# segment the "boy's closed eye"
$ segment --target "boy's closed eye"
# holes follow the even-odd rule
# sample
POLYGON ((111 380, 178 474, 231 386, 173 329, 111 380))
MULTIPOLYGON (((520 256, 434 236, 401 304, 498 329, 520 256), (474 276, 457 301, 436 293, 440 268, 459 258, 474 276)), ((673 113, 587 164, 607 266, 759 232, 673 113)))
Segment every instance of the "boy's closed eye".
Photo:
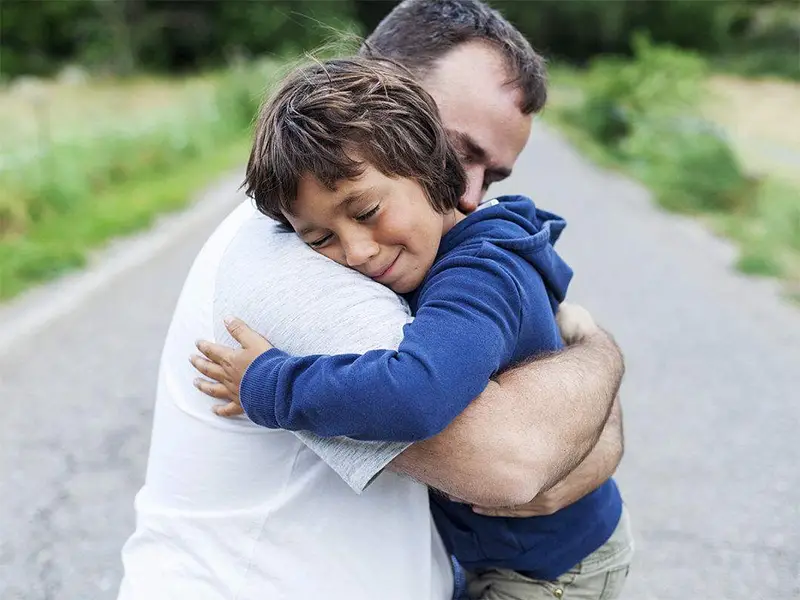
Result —
POLYGON ((332 238, 332 234, 328 234, 318 239, 306 242, 308 246, 314 249, 320 248, 325 246, 332 238))
POLYGON ((372 208, 363 213, 362 213, 355 217, 356 220, 360 222, 365 222, 377 214, 380 208, 380 204, 377 204, 372 208))
MULTIPOLYGON (((378 214, 381 207, 380 203, 375 205, 375 206, 355 216, 354 219, 359 222, 366 222, 378 214)), ((333 238, 333 234, 329 233, 314 240, 306 241, 307 245, 313 249, 318 249, 324 247, 333 238)))

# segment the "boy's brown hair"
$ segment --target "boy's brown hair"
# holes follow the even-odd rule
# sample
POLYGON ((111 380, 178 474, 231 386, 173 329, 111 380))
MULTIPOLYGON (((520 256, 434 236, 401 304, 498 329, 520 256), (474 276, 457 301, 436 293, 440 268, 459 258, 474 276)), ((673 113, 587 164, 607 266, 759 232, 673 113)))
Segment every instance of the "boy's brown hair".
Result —
POLYGON ((434 101, 405 69, 390 61, 355 57, 312 63, 293 72, 262 109, 257 120, 255 139, 247 167, 245 190, 262 213, 288 225, 283 211, 290 212, 297 195, 298 182, 308 174, 333 191, 339 181, 356 178, 370 165, 388 177, 412 178, 420 183, 433 209, 443 213, 456 207, 466 188, 465 174, 455 151, 449 142, 434 101))

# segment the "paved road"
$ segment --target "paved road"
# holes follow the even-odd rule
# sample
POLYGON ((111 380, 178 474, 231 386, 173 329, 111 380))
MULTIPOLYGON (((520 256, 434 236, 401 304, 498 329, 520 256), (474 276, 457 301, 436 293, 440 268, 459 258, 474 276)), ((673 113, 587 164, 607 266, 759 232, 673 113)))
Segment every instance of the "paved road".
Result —
MULTIPOLYGON (((800 598, 800 310, 781 301, 770 284, 746 279, 729 271, 731 250, 691 222, 657 212, 638 186, 588 165, 557 138, 539 128, 506 191, 528 191, 570 220, 561 249, 578 273, 572 298, 584 302, 615 334, 628 355, 628 373, 623 391, 628 445, 619 480, 637 525, 638 554, 626 595, 628 599, 682 600, 694 596, 723 600, 800 598)), ((114 598, 120 574, 119 548, 133 526, 132 497, 143 479, 157 362, 170 314, 189 264, 218 217, 210 217, 205 224, 178 238, 158 257, 126 273, 71 312, 0 357, 0 395, 5 405, 0 423, 0 599, 90 600, 114 598)))

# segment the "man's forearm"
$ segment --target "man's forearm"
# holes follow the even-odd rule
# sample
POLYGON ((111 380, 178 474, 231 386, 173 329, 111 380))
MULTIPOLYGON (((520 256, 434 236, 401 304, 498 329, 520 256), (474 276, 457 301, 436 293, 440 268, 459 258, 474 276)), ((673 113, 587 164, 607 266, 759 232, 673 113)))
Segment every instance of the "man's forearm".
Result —
POLYGON ((465 501, 486 506, 524 504, 565 477, 587 456, 598 440, 619 387, 624 369, 621 353, 609 335, 601 331, 564 350, 502 373, 445 431, 431 439, 413 445, 393 461, 390 467, 465 501))
POLYGON ((611 412, 597 443, 591 451, 575 469, 551 488, 541 493, 530 504, 515 508, 519 511, 524 511, 525 516, 548 515, 574 503, 599 487, 614 474, 622 458, 624 451, 624 439, 621 409, 619 398, 614 401, 611 412))
POLYGON ((577 467, 564 478, 555 484, 552 489, 558 487, 575 489, 576 493, 580 488, 585 492, 576 499, 596 488, 614 474, 622 458, 624 451, 624 439, 621 408, 619 398, 615 398, 611 411, 596 445, 577 467))

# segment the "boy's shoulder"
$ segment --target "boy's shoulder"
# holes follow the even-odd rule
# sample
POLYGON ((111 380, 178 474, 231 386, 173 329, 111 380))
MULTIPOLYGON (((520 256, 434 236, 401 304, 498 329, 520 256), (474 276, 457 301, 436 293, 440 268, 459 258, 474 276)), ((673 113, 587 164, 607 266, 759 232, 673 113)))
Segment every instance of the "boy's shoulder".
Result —
POLYGON ((429 274, 431 276, 461 264, 463 257, 469 257, 473 265, 475 257, 488 269, 500 269, 506 273, 522 287, 527 287, 535 271, 554 295, 562 299, 573 273, 571 269, 556 252, 553 245, 567 224, 564 219, 552 213, 538 209, 530 198, 522 196, 503 196, 490 201, 457 224, 443 239, 438 258, 429 274))

